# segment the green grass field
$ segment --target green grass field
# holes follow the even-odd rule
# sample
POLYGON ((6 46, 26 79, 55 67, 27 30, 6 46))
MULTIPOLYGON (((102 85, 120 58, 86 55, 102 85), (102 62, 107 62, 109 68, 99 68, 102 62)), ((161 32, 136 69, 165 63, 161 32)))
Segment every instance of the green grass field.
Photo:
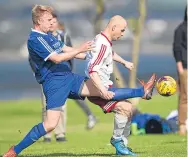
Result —
MULTIPOLYGON (((82 157, 86 156, 90 157, 97 156, 114 156, 115 150, 109 143, 110 138, 112 133, 113 123, 113 114, 104 114, 98 107, 91 104, 90 106, 96 115, 99 120, 98 124, 93 130, 89 131, 85 130, 86 119, 85 115, 81 110, 71 99, 68 103, 68 117, 67 136, 68 142, 62 143, 57 143, 54 141, 49 144, 43 144, 42 139, 21 153, 20 156, 41 157, 45 156, 50 157, 57 157, 64 156, 71 157, 78 156, 82 157)), ((40 122, 41 120, 41 107, 40 100, 19 100, 17 101, 4 101, 0 102, 0 154, 2 155, 10 146, 15 144, 21 140, 32 126, 40 122)), ((176 134, 171 134, 167 135, 152 135, 130 136, 129 141, 129 146, 141 157, 183 157, 187 156, 186 149, 186 145, 187 141, 186 137, 182 137, 176 134)), ((165 118, 171 110, 177 108, 177 96, 174 96, 166 98, 159 96, 155 96, 151 101, 147 101, 141 100, 139 105, 139 109, 144 112, 159 114, 165 118)))

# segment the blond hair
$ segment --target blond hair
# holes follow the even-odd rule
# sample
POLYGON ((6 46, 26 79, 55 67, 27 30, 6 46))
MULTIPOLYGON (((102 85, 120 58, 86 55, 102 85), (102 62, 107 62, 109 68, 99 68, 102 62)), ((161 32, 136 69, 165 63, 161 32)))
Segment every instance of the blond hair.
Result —
POLYGON ((53 14, 54 10, 53 8, 49 6, 39 5, 34 5, 32 9, 32 18, 33 24, 38 24, 38 21, 41 16, 46 12, 49 12, 47 13, 53 14))

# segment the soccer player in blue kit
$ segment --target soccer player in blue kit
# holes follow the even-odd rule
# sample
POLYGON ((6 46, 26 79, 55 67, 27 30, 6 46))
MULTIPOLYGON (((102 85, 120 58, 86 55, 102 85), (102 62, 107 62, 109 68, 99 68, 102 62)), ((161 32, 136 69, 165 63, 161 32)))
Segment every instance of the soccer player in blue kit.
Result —
MULTIPOLYGON (((73 58, 85 59, 86 55, 85 52, 93 50, 94 52, 95 48, 93 45, 93 42, 90 41, 83 44, 78 48, 74 48, 68 47, 61 42, 51 36, 52 35, 47 34, 50 29, 52 22, 52 14, 54 10, 50 6, 35 5, 32 10, 32 18, 34 26, 29 36, 28 41, 28 48, 29 54, 35 66, 35 76, 38 83, 42 84, 43 90, 46 98, 47 108, 47 116, 44 122, 38 124, 33 127, 23 139, 21 142, 16 145, 11 147, 8 152, 3 155, 3 157, 15 157, 23 150, 31 145, 47 133, 53 130, 56 126, 60 118, 61 106, 63 106, 67 98, 78 99, 84 99, 84 97, 100 97, 106 101, 118 101, 114 107, 117 115, 115 120, 116 124, 113 136, 113 141, 111 142, 116 149, 116 154, 121 155, 135 155, 132 151, 125 146, 121 138, 124 127, 128 120, 131 116, 132 108, 132 104, 128 101, 125 100, 129 98, 140 97, 147 100, 151 99, 152 93, 156 80, 156 76, 152 74, 152 76, 147 83, 142 82, 142 87, 133 89, 127 88, 103 88, 101 91, 96 88, 91 79, 72 73, 70 66, 67 61, 73 58)), ((131 63, 129 69, 133 68, 131 63)), ((121 32, 119 35, 122 36, 121 32)))

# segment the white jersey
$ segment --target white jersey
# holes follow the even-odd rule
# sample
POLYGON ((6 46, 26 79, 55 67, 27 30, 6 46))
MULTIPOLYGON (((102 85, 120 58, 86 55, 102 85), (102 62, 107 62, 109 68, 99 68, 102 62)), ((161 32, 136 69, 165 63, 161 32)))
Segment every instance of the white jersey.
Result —
POLYGON ((85 72, 88 78, 89 76, 90 78, 89 74, 93 72, 97 72, 104 86, 108 88, 108 87, 112 85, 113 83, 110 79, 110 75, 112 74, 113 70, 113 57, 112 44, 108 39, 102 32, 101 34, 99 34, 95 37, 94 42, 96 47, 95 52, 91 51, 87 53, 86 60, 87 64, 85 72))

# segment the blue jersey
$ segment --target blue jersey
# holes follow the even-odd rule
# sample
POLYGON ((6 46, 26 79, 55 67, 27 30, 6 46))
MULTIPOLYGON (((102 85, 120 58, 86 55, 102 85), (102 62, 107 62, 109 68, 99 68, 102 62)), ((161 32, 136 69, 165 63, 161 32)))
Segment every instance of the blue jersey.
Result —
POLYGON ((32 64, 36 79, 40 84, 44 81, 47 75, 51 73, 55 74, 59 74, 58 75, 64 72, 70 72, 71 70, 70 64, 66 61, 57 64, 48 59, 52 53, 60 53, 62 52, 62 48, 64 45, 64 43, 55 38, 53 35, 49 34, 48 34, 34 30, 32 30, 29 36, 28 42, 27 44, 29 53, 29 57, 32 63, 32 64))

